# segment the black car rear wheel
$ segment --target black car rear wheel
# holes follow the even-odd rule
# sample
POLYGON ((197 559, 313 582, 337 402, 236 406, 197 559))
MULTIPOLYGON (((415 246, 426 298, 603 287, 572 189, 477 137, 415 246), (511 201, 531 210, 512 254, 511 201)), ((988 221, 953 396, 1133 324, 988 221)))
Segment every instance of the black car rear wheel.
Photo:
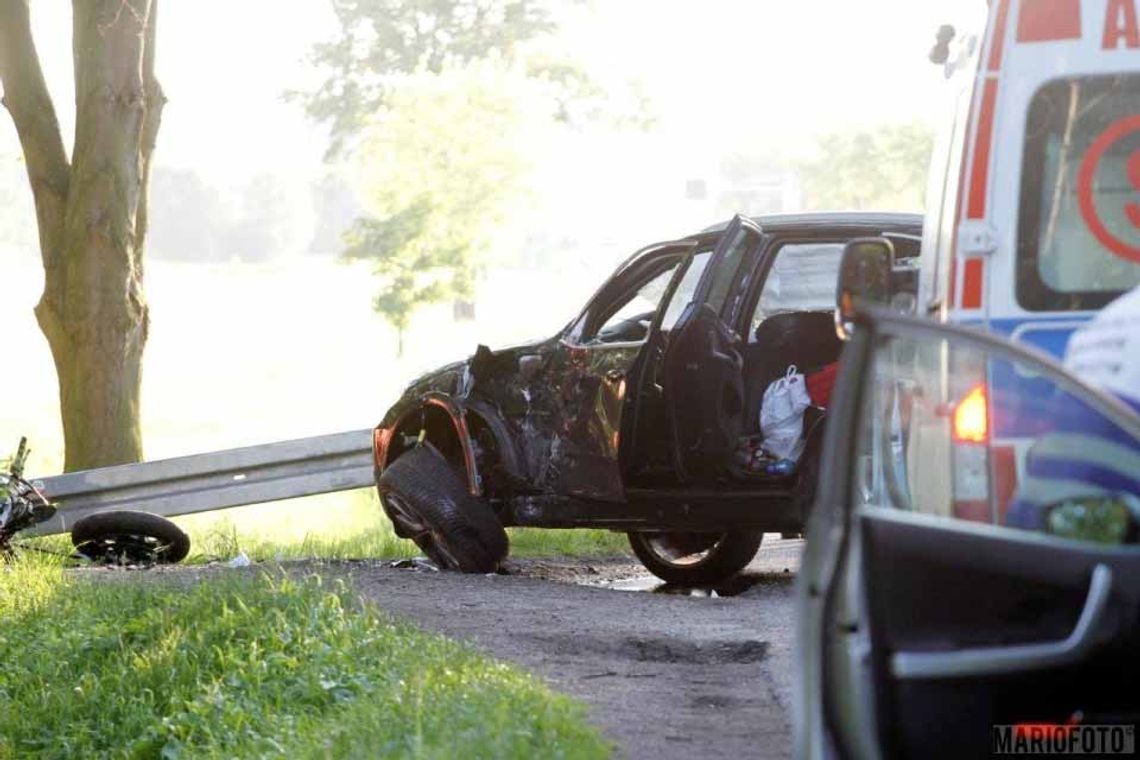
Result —
POLYGON ((646 532, 630 532, 628 535, 632 550, 645 567, 652 573, 666 582, 682 585, 704 585, 718 583, 734 576, 752 560, 759 548, 763 537, 762 532, 739 531, 723 533, 646 532))
POLYGON ((488 503, 470 495, 459 473, 432 447, 423 444, 402 455, 383 470, 376 483, 385 512, 391 520, 398 536, 412 539, 423 552, 441 568, 471 573, 493 573, 509 551, 508 536, 488 503))

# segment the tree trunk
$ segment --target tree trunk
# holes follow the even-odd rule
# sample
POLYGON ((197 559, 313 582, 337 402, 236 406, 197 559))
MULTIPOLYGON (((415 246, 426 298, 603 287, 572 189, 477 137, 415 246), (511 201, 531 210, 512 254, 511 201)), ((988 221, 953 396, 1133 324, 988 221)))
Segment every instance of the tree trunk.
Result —
POLYGON ((139 406, 142 355, 148 333, 148 312, 143 292, 143 245, 146 229, 146 198, 150 161, 164 100, 153 69, 156 0, 75 0, 73 4, 73 46, 76 98, 76 131, 72 162, 68 166, 27 23, 27 0, 0 0, 0 48, 10 48, 0 56, 6 103, 19 132, 36 201, 46 285, 35 314, 51 348, 59 381, 61 411, 65 440, 66 471, 137 461, 142 458, 139 406))

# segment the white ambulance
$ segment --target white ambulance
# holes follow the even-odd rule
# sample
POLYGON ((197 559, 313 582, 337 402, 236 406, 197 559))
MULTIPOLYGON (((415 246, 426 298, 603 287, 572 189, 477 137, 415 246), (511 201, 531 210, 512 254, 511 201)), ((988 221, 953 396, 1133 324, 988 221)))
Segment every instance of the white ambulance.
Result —
MULTIPOLYGON (((959 31, 931 56, 946 67, 949 107, 931 164, 916 306, 918 313, 948 322, 979 327, 1062 357, 1071 333, 1104 306, 1140 283, 1140 0, 990 0, 984 34, 959 31)), ((1033 422, 1020 417, 990 420, 989 397, 996 393, 1027 395, 1046 392, 1043 384, 998 362, 990 370, 988 380, 960 402, 953 433, 958 444, 987 444, 990 474, 998 480, 999 504, 992 505, 1000 514, 1022 473, 1024 444, 1031 440, 1033 422)), ((959 479, 971 480, 960 463, 955 469, 959 479)))
POLYGON ((1140 6, 1137 0, 991 0, 985 34, 976 36, 960 31, 944 54, 953 103, 931 165, 919 292, 918 311, 952 322, 977 325, 1060 355, 1072 330, 1120 294, 1140 284, 1140 6))
MULTIPOLYGON (((1108 303, 1140 284, 1140 0, 991 0, 983 35, 943 28, 931 57, 946 70, 951 104, 932 159, 917 284, 881 284, 899 306, 940 322, 979 328, 1061 357, 1072 332, 1108 303)), ((1006 362, 993 361, 975 387, 953 402, 951 464, 954 475, 955 515, 1000 522, 1024 472, 1024 456, 1038 429, 1038 421, 1026 415, 995 415, 994 396, 1033 398, 1049 393, 1048 384, 1006 362)), ((886 240, 854 242, 870 255, 845 257, 844 268, 856 273, 849 282, 867 299, 878 287, 865 275, 883 269, 893 257, 886 240)))
MULTIPOLYGON (((919 312, 951 323, 978 326, 1061 357, 1072 332, 1105 305, 1140 283, 1140 0, 991 0, 984 35, 961 34, 949 44, 945 63, 953 105, 931 163, 917 306, 919 312)), ((991 420, 987 397, 999 392, 1025 396, 1045 392, 1044 384, 1001 363, 993 364, 987 382, 960 402, 953 433, 958 444, 987 444, 990 474, 1002 483, 989 490, 1003 495, 991 507, 1002 513, 1023 469, 1022 445, 1031 440, 1033 421, 1017 416, 991 420)), ((955 469, 959 479, 971 480, 960 463, 955 469)))

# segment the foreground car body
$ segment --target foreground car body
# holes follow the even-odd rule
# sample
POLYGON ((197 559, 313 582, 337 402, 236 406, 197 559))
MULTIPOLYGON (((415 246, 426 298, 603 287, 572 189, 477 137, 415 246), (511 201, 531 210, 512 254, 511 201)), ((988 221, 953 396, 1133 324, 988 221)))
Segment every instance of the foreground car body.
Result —
POLYGON ((796 730, 799 757, 975 757, 997 752, 1073 753, 1070 741, 1084 754, 1133 754, 1135 725, 1140 719, 1140 532, 1140 419, 1128 406, 1075 380, 1045 354, 966 329, 882 314, 862 318, 844 355, 822 461, 831 476, 821 485, 798 583, 800 643, 796 730), (1015 420, 1034 426, 1021 482, 1006 480, 988 420, 1015 420), (977 391, 997 371, 1014 372, 1033 383, 994 387, 976 405, 977 391), (1018 505, 1033 504, 1034 521, 1018 517, 1018 505))
MULTIPOLYGON (((840 351, 832 314, 840 258, 846 241, 871 234, 892 237, 903 258, 917 250, 922 219, 904 214, 811 214, 753 219, 738 217, 726 225, 680 240, 648 246, 623 264, 565 329, 546 341, 495 352, 481 346, 469 360, 449 365, 414 382, 374 431, 375 464, 385 506, 400 534, 418 538, 423 546, 447 540, 437 521, 418 519, 428 502, 455 502, 445 521, 464 510, 492 515, 500 526, 601 527, 630 531, 642 561, 667 580, 709 579, 733 572, 752 557, 763 531, 799 532, 813 496, 823 414, 811 414, 803 426, 807 444, 795 472, 771 475, 743 470, 732 458, 741 437, 756 433, 763 391, 792 365, 806 372, 836 361, 840 351), (430 495, 411 473, 386 473, 404 454, 426 444, 451 466, 467 489, 462 498, 450 489, 430 495), (410 487, 420 493, 411 502, 399 495, 410 487)), ((483 515, 478 530, 490 530, 483 515)))

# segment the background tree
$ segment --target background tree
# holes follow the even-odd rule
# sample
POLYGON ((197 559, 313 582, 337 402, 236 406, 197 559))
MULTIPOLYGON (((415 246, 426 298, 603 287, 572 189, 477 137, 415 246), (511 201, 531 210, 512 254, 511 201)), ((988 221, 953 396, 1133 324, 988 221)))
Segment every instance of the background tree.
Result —
POLYGON ((225 226, 222 246, 227 258, 251 262, 261 262, 302 252, 311 236, 314 226, 312 200, 309 192, 283 176, 264 172, 255 176, 243 186, 239 207, 225 226))
POLYGON ((313 61, 328 72, 326 81, 313 93, 297 94, 311 117, 330 126, 330 160, 366 145, 356 162, 367 176, 370 215, 358 219, 346 235, 345 259, 371 259, 382 288, 373 306, 397 328, 401 353, 402 337, 413 312, 418 306, 447 299, 469 299, 481 258, 489 249, 492 227, 503 218, 521 173, 521 163, 513 158, 521 134, 512 120, 519 115, 518 101, 496 95, 484 85, 496 77, 517 95, 520 80, 532 85, 525 97, 542 105, 549 123, 576 123, 604 117, 618 124, 646 125, 644 96, 632 88, 626 99, 637 117, 613 108, 606 95, 579 66, 533 44, 557 31, 557 20, 547 0, 331 0, 341 28, 335 42, 315 47, 313 61), (517 139, 513 147, 504 135, 517 139))
POLYGON ((398 331, 398 354, 402 354, 404 332, 414 311, 421 305, 449 299, 470 299, 480 262, 523 192, 522 181, 526 171, 526 142, 540 127, 533 100, 526 97, 526 84, 517 76, 487 70, 446 75, 422 75, 416 85, 392 93, 383 118, 367 133, 360 153, 369 216, 358 219, 346 235, 345 259, 371 261, 382 288, 373 305, 398 331))
POLYGON ((829 133, 818 140, 819 155, 801 167, 808 204, 816 208, 841 209, 886 209, 907 208, 919 210, 923 207, 926 173, 933 145, 933 135, 927 126, 916 124, 882 126, 873 130, 829 133))
POLYGON ((143 244, 147 227, 147 180, 164 98, 154 74, 154 49, 157 0, 88 0, 73 3, 73 38, 76 108, 74 149, 69 161, 31 32, 28 0, 0 0, 0 82, 3 86, 3 101, 17 130, 34 199, 41 255, 45 271, 45 289, 36 308, 36 318, 50 345, 59 381, 61 411, 65 441, 65 469, 72 470, 140 460, 142 453, 139 406, 142 355, 148 333, 148 312, 143 291, 143 244))
MULTIPOLYGON (((341 152, 374 118, 385 105, 402 77, 423 73, 437 74, 481 60, 510 60, 521 44, 555 30, 555 24, 548 5, 541 0, 331 0, 340 28, 335 41, 314 47, 313 62, 329 74, 317 91, 299 95, 311 117, 330 126, 330 156, 341 152)), ((579 71, 570 66, 560 69, 552 62, 544 62, 535 74, 578 87, 585 86, 579 71)))
POLYGON ((306 252, 318 256, 338 256, 343 248, 343 237, 345 232, 362 213, 363 209, 351 184, 341 173, 331 170, 310 186, 314 230, 306 252))
POLYGON ((216 188, 211 186, 194 170, 155 167, 150 179, 151 199, 149 205, 151 229, 147 243, 150 258, 191 262, 213 262, 222 260, 227 256, 221 241, 226 223, 225 211, 216 188))

